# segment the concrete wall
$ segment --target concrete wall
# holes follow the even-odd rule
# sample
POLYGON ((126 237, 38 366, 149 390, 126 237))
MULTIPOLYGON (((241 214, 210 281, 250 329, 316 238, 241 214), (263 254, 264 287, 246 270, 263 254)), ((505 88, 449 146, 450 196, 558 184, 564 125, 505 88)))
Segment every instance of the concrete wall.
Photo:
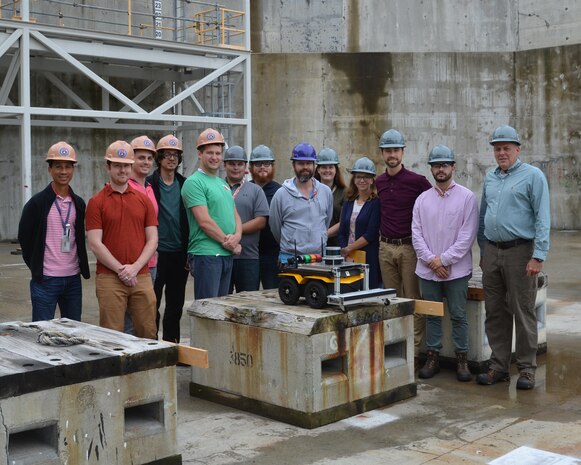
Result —
POLYGON ((253 79, 256 90, 253 97, 253 144, 263 143, 272 147, 277 157, 277 178, 291 177, 290 151, 301 140, 309 141, 318 149, 327 145, 336 149, 340 156, 342 170, 348 169, 356 158, 365 155, 373 159, 380 170, 383 166, 377 146, 380 135, 390 127, 397 127, 408 138, 404 164, 432 179, 426 165, 427 153, 434 144, 442 143, 454 148, 458 159, 456 179, 479 194, 484 173, 496 164, 488 142, 491 132, 500 124, 508 123, 517 127, 523 140, 522 159, 540 167, 547 176, 552 194, 552 223, 555 228, 580 229, 581 148, 579 126, 581 103, 578 98, 581 75, 581 45, 514 53, 389 53, 287 54, 258 54, 253 57, 253 79))
POLYGON ((282 0, 275 2, 264 0, 252 0, 253 50, 266 53, 401 52, 502 52, 581 43, 581 3, 575 0, 440 0, 436 1, 416 0, 302 0, 282 0))

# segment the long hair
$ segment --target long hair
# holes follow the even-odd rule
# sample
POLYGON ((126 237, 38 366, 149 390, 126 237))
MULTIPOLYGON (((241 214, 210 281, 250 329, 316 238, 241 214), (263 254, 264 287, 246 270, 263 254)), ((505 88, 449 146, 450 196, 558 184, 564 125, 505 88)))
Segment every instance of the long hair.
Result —
MULTIPOLYGON (((335 165, 336 169, 336 171, 333 182, 336 187, 339 188, 343 189, 347 187, 346 183, 344 180, 338 165, 335 165)), ((315 174, 314 176, 317 181, 321 181, 321 177, 318 171, 319 166, 323 166, 322 165, 318 165, 315 170, 315 174)))
MULTIPOLYGON (((353 173, 351 177, 349 185, 345 193, 345 199, 348 201, 355 201, 358 197, 358 190, 355 184, 355 173, 353 173)), ((377 190, 376 185, 375 178, 374 176, 371 188, 371 194, 367 201, 374 199, 377 195, 377 190)))

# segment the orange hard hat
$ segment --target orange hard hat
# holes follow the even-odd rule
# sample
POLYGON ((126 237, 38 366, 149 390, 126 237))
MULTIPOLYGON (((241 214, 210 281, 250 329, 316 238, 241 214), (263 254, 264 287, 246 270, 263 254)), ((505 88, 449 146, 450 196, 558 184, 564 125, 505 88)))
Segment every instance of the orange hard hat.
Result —
POLYGON ((157 146, 158 151, 166 149, 171 150, 176 150, 180 152, 183 152, 181 140, 170 133, 159 140, 157 146))
POLYGON ((134 153, 133 149, 130 144, 125 141, 115 141, 108 147, 105 155, 105 159, 112 162, 132 164, 134 163, 134 153))
POLYGON ((46 161, 68 161, 73 163, 77 163, 76 157, 76 153, 72 146, 67 143, 63 141, 59 141, 50 147, 47 153, 46 161))
POLYGON ((197 149, 201 149, 199 148, 206 145, 216 144, 221 145, 225 145, 225 141, 224 138, 220 132, 212 128, 208 128, 203 131, 199 136, 197 142, 197 149))
POLYGON ((156 152, 155 144, 146 135, 142 135, 132 140, 130 144, 134 151, 139 150, 146 150, 152 152, 154 155, 156 152))

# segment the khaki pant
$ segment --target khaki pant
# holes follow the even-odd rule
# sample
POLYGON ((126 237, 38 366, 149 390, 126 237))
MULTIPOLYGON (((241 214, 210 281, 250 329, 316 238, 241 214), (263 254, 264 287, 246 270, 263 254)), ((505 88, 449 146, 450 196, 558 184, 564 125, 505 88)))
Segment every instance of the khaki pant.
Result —
MULTIPOLYGON (((396 288, 396 296, 413 299, 421 299, 419 280, 415 273, 417 261, 416 253, 411 244, 396 245, 380 242, 379 251, 379 260, 383 282, 385 288, 396 288)), ((419 356, 421 344, 425 336, 425 316, 414 314, 414 356, 419 356)))
POLYGON ((117 275, 100 273, 96 277, 96 295, 99 303, 100 321, 100 326, 122 332, 124 328, 124 318, 126 309, 130 315, 134 326, 135 335, 144 338, 157 339, 156 316, 156 299, 150 273, 137 275, 137 285, 133 287, 127 287, 120 281, 117 275))
POLYGON ((538 345, 538 335, 535 305, 537 289, 537 276, 527 277, 526 266, 533 254, 533 242, 506 249, 500 249, 488 243, 485 249, 483 260, 483 285, 486 315, 485 328, 489 344, 492 350, 490 361, 490 368, 503 373, 509 373, 512 351, 513 319, 516 337, 515 346, 517 369, 535 373, 536 365, 536 356, 538 345))

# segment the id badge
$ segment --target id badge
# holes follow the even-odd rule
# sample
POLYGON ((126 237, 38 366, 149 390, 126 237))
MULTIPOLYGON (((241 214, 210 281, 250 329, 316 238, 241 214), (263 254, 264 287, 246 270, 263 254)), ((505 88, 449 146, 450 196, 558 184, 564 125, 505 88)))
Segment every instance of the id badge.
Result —
POLYGON ((61 252, 66 253, 70 253, 71 246, 70 241, 70 230, 71 232, 70 224, 66 224, 64 229, 62 238, 61 239, 61 252))

